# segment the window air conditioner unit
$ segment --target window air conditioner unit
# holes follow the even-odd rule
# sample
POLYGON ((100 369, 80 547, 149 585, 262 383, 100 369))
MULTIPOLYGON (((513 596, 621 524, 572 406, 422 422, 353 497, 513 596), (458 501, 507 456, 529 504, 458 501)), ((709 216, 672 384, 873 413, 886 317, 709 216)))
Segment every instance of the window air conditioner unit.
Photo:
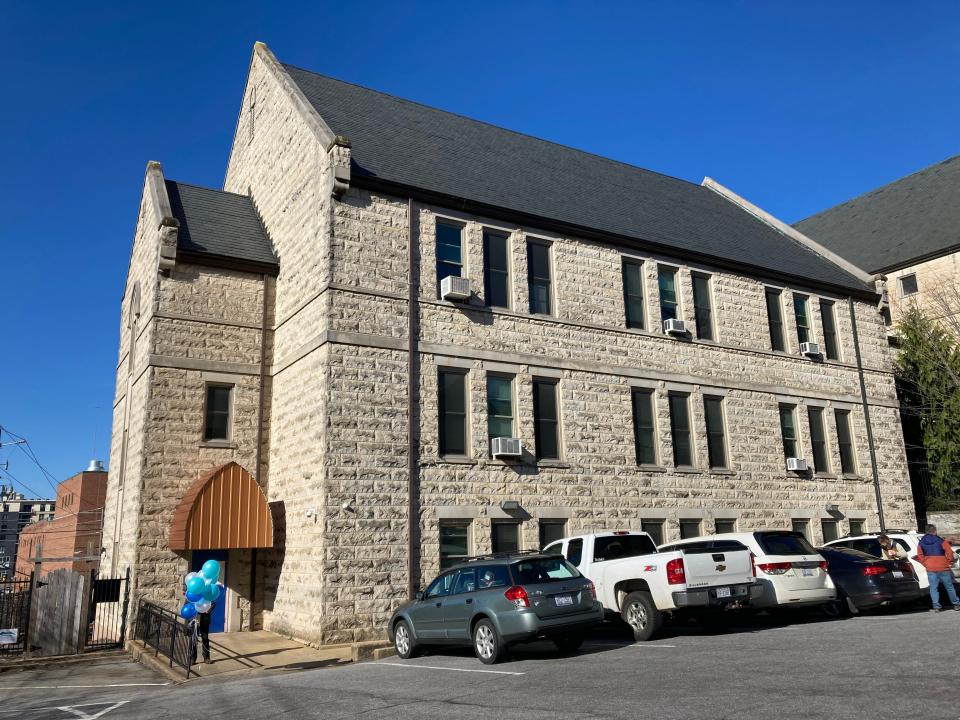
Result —
POLYGON ((494 458, 505 457, 520 457, 522 452, 522 446, 519 438, 507 437, 497 437, 492 439, 491 446, 491 453, 494 458))
POLYGON ((807 462, 804 458, 791 457, 786 459, 787 471, 803 472, 807 471, 808 467, 807 462))
POLYGON ((814 342, 805 342, 800 344, 800 350, 801 354, 810 357, 819 357, 821 354, 819 344, 814 342))
POLYGON ((470 278, 451 276, 447 276, 441 282, 441 298, 445 300, 456 301, 461 301, 468 300, 471 296, 470 278))
POLYGON ((673 335, 681 335, 686 334, 687 330, 686 329, 685 321, 678 319, 668 319, 664 321, 664 332, 673 335))

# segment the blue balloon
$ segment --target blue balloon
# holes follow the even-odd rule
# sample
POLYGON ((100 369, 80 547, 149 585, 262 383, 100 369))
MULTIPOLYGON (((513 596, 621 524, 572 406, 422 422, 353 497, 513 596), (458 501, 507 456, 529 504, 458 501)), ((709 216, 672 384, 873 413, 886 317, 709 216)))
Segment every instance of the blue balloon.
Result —
POLYGON ((188 593, 197 594, 201 593, 205 585, 204 580, 202 576, 197 575, 188 579, 186 582, 186 589, 188 593))
POLYGON ((204 599, 208 601, 213 602, 217 600, 221 593, 221 589, 219 585, 215 583, 209 583, 204 589, 202 594, 204 599))
POLYGON ((215 582, 219 577, 220 573, 220 565, 218 561, 211 559, 205 562, 202 567, 201 572, 204 577, 215 582))
POLYGON ((197 609, 192 602, 188 602, 183 605, 180 610, 180 614, 185 620, 189 620, 197 615, 197 609))
POLYGON ((204 593, 203 591, 196 593, 189 591, 187 591, 185 595, 187 602, 192 603, 198 602, 204 598, 204 593))

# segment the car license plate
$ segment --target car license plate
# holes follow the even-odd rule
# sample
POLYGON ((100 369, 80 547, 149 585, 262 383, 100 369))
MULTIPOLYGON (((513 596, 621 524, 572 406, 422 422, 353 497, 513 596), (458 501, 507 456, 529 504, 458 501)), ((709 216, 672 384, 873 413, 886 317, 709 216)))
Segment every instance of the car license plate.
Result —
POLYGON ((892 572, 894 578, 903 578, 904 576, 903 572, 901 571, 893 571, 893 574, 892 572))
POLYGON ((728 587, 721 587, 716 589, 716 598, 726 598, 731 596, 731 589, 728 587))
POLYGON ((801 575, 804 577, 811 577, 815 575, 814 569, 810 568, 801 568, 801 575))
POLYGON ((555 597, 555 603, 558 607, 565 606, 569 606, 573 605, 573 597, 569 595, 559 595, 555 597))

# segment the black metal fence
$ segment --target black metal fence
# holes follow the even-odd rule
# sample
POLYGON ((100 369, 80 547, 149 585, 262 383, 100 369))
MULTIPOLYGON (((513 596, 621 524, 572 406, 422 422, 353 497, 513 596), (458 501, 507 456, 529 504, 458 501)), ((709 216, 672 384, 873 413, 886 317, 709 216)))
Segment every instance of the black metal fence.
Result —
POLYGON ((194 624, 185 622, 174 612, 144 600, 140 600, 138 605, 134 635, 135 639, 154 649, 157 655, 162 654, 168 658, 170 668, 176 665, 184 669, 189 679, 191 666, 196 656, 197 637, 194 624))
POLYGON ((27 646, 33 578, 32 574, 29 578, 18 580, 8 580, 0 581, 0 657, 23 654, 27 646))
POLYGON ((129 600, 129 568, 124 578, 98 578, 94 570, 90 574, 90 591, 88 624, 85 651, 94 651, 122 647, 125 634, 129 600))

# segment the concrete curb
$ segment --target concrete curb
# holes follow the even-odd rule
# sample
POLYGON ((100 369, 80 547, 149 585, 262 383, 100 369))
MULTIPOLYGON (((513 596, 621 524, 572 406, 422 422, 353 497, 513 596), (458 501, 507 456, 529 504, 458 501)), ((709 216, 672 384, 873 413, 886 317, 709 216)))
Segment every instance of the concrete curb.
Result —
POLYGON ((186 671, 178 667, 174 668, 170 667, 169 661, 155 655, 153 651, 131 640, 126 642, 126 650, 132 660, 139 663, 163 676, 173 684, 179 684, 187 681, 186 671))
POLYGON ((370 660, 379 659, 387 655, 378 656, 376 652, 392 647, 391 643, 385 640, 373 640, 353 643, 351 647, 351 654, 353 663, 370 660))
POLYGON ((0 673, 18 670, 34 669, 52 666, 66 665, 90 662, 107 659, 120 659, 128 656, 124 649, 113 650, 75 655, 52 656, 33 658, 26 658, 19 660, 0 662, 0 673))

